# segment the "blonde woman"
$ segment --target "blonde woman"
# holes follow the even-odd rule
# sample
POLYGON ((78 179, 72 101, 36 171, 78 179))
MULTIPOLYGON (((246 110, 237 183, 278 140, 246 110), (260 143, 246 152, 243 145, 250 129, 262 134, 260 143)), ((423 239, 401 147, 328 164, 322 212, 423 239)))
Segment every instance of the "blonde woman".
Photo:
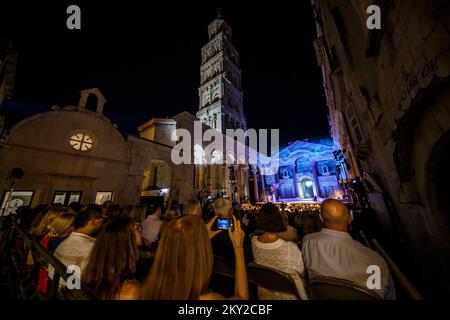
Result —
MULTIPOLYGON (((142 288, 141 299, 162 300, 203 300, 224 299, 224 297, 208 290, 213 267, 213 257, 210 238, 218 232, 211 230, 213 219, 207 226, 198 216, 186 215, 173 220, 163 234, 149 275, 142 288)), ((246 269, 242 244, 245 235, 240 226, 240 222, 234 219, 235 230, 228 230, 235 252, 236 270, 234 299, 248 299, 248 286, 246 269)))
MULTIPOLYGON (((49 210, 52 212, 50 221, 47 227, 47 233, 40 242, 41 246, 53 253, 57 247, 72 231, 75 218, 76 215, 69 208, 61 207, 60 208, 56 208, 49 210)), ((42 265, 39 271, 38 282, 38 288, 43 297, 46 297, 47 293, 48 277, 48 272, 42 265)))
POLYGON ((76 214, 69 209, 65 208, 63 209, 57 210, 57 215, 53 217, 52 221, 48 224, 48 232, 49 240, 47 249, 52 253, 54 252, 59 244, 70 235, 74 228, 74 222, 76 214))
POLYGON ((51 222, 52 222, 53 218, 61 212, 64 212, 69 210, 68 208, 64 207, 53 207, 48 210, 48 211, 38 215, 33 221, 31 229, 31 234, 38 238, 38 239, 42 239, 48 232, 48 227, 51 222))

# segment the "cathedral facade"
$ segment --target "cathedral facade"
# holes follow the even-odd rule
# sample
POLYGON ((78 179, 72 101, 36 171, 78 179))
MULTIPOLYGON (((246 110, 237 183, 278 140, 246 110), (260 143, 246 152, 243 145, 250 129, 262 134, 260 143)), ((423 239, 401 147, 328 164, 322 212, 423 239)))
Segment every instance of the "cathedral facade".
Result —
POLYGON ((286 202, 291 201, 314 201, 326 198, 342 198, 344 195, 338 183, 338 176, 333 151, 333 145, 331 140, 321 140, 313 142, 305 140, 298 140, 282 148, 271 157, 279 159, 279 168, 277 174, 261 176, 266 201, 286 202))

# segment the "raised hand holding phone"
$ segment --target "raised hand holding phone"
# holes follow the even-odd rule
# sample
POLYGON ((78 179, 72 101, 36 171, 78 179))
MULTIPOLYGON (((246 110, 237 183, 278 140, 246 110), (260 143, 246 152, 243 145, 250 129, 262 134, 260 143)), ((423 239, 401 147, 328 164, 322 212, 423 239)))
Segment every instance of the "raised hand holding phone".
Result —
POLYGON ((233 229, 234 229, 234 224, 232 219, 230 218, 219 218, 215 221, 217 221, 217 225, 218 229, 222 230, 226 230, 230 228, 233 229))
POLYGON ((241 225, 240 221, 236 219, 234 215, 233 214, 232 218, 234 229, 230 228, 228 228, 229 237, 232 242, 233 246, 235 249, 239 248, 243 248, 243 243, 245 235, 245 232, 241 229, 241 225))
POLYGON ((206 224, 207 232, 208 230, 209 239, 211 239, 216 235, 222 231, 223 230, 217 229, 219 230, 212 230, 212 227, 217 218, 215 217, 214 217, 206 224))

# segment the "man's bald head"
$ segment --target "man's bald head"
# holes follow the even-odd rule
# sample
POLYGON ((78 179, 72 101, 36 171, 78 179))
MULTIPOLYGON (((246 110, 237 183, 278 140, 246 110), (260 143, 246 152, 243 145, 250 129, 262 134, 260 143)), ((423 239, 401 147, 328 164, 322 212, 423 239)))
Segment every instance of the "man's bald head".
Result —
POLYGON ((346 205, 342 203, 335 199, 325 199, 321 204, 321 216, 326 227, 332 229, 345 229, 346 231, 347 226, 351 221, 351 216, 346 205))

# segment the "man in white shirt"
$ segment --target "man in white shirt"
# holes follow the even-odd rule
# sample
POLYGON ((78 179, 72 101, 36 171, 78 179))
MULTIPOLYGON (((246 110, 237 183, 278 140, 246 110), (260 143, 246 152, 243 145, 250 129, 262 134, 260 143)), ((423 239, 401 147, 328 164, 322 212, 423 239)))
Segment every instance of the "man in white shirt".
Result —
POLYGON ((303 258, 309 277, 312 278, 316 276, 327 276, 349 280, 361 285, 367 287, 367 281, 374 271, 368 270, 369 266, 376 266, 380 268, 381 287, 374 290, 385 299, 395 299, 395 290, 387 263, 378 253, 364 246, 360 243, 352 239, 350 235, 347 231, 348 224, 353 220, 346 206, 335 199, 328 199, 322 202, 320 218, 325 226, 320 232, 309 234, 304 237, 302 250, 303 258))
POLYGON ((75 265, 79 267, 82 275, 88 263, 90 253, 94 244, 95 238, 91 236, 96 233, 101 227, 103 223, 103 219, 101 207, 94 205, 88 205, 80 210, 75 219, 74 226, 75 224, 75 229, 56 249, 54 254, 65 266, 75 265))
POLYGON ((142 237, 148 241, 150 243, 155 242, 158 238, 159 233, 162 222, 160 218, 161 216, 161 210, 158 206, 154 208, 148 210, 153 210, 153 212, 150 211, 150 213, 142 223, 142 237))

